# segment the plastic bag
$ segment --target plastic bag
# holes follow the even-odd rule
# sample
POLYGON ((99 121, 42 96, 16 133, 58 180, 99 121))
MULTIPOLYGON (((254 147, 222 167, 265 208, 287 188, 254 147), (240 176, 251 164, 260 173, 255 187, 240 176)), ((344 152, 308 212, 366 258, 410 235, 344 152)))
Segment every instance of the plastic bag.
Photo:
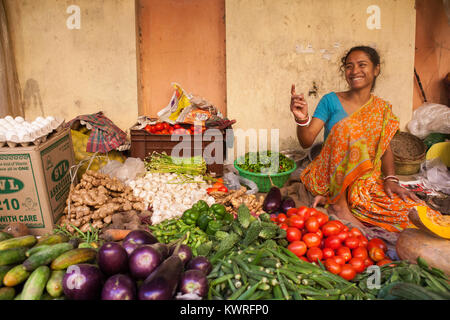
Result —
POLYGON ((425 103, 415 110, 413 114, 413 119, 407 123, 407 128, 410 133, 420 138, 421 139, 425 139, 429 134, 433 132, 438 133, 450 134, 450 109, 448 106, 439 104, 431 103, 425 103))
POLYGON ((114 150, 109 152, 105 154, 99 153, 86 152, 86 147, 88 142, 89 136, 89 132, 84 133, 80 131, 75 130, 71 130, 72 139, 73 143, 75 159, 75 164, 80 165, 77 170, 77 177, 80 179, 87 169, 89 168, 90 170, 97 171, 103 166, 112 160, 115 160, 122 163, 125 161, 125 156, 121 152, 114 150))
POLYGON ((259 190, 255 182, 237 175, 232 172, 228 172, 224 174, 224 181, 228 189, 235 190, 236 190, 240 189, 241 185, 245 185, 249 188, 246 193, 247 194, 254 194, 258 193, 259 190))
POLYGON ((127 158, 125 162, 123 163, 114 160, 110 161, 104 166, 100 170, 101 173, 107 174, 112 177, 115 177, 123 182, 130 180, 134 180, 138 176, 146 173, 146 171, 144 162, 138 158, 127 158))
POLYGON ((164 109, 160 110, 157 114, 160 120, 167 122, 171 124, 175 124, 180 116, 184 109, 191 106, 190 97, 184 90, 180 85, 176 83, 172 83, 175 89, 175 91, 168 105, 164 109))
POLYGON ((424 161, 421 166, 420 175, 421 175, 420 179, 424 186, 425 187, 436 191, 440 191, 446 194, 450 194, 450 172, 440 158, 434 158, 436 159, 424 161))

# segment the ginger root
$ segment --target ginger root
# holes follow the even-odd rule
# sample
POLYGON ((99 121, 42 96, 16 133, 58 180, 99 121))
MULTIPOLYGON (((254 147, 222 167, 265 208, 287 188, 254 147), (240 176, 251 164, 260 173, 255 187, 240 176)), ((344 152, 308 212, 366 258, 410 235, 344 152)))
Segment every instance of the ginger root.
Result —
POLYGON ((237 215, 237 210, 241 204, 245 204, 249 209, 252 212, 257 215, 258 215, 264 212, 262 209, 264 200, 264 196, 259 196, 259 198, 255 195, 246 195, 247 189, 244 185, 238 190, 230 190, 228 193, 224 192, 212 192, 211 194, 214 198, 216 203, 223 204, 226 208, 227 212, 237 215))
POLYGON ((69 194, 64 211, 65 215, 60 221, 61 226, 65 225, 68 231, 72 233, 75 231, 71 224, 84 232, 89 231, 91 224, 93 228, 101 229, 109 224, 113 221, 112 214, 122 211, 128 211, 133 209, 143 211, 146 209, 144 200, 133 195, 133 190, 128 186, 124 185, 121 181, 116 178, 112 178, 105 174, 97 172, 88 169, 83 175, 81 181, 75 186, 71 185, 69 194))

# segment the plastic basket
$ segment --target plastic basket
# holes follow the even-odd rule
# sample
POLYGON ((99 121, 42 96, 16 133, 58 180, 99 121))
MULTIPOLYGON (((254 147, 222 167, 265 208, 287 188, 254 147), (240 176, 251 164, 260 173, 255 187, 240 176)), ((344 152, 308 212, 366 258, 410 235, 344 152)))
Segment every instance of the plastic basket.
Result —
POLYGON ((276 174, 271 174, 269 179, 269 174, 256 173, 250 172, 243 169, 239 167, 236 159, 234 162, 234 166, 239 173, 239 175, 250 180, 255 182, 258 186, 259 192, 268 192, 272 185, 270 180, 272 180, 273 184, 279 188, 283 187, 290 177, 290 176, 297 168, 296 162, 292 161, 294 166, 291 170, 284 172, 276 174))

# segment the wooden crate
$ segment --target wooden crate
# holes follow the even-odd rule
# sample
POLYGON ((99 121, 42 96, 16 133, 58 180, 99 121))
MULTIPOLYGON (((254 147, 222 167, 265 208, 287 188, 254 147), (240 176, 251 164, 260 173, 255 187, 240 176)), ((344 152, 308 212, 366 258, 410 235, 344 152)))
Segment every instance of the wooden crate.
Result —
MULTIPOLYGON (((184 149, 180 152, 179 156, 184 157, 202 155, 207 163, 207 172, 219 176, 223 176, 223 168, 226 155, 225 133, 222 129, 222 134, 220 137, 216 136, 211 137, 206 134, 202 135, 190 135, 190 146, 184 149), (222 152, 223 155, 221 163, 217 163, 212 161, 215 158, 216 152, 222 152), (210 158, 204 154, 205 148, 212 150, 210 158), (213 162, 208 164, 210 160, 213 162)), ((172 151, 182 140, 176 141, 172 141, 172 135, 167 135, 151 134, 142 129, 140 130, 130 129, 131 141, 130 155, 135 158, 139 158, 143 160, 154 151, 161 153, 164 152, 169 155, 172 155, 172 151)))

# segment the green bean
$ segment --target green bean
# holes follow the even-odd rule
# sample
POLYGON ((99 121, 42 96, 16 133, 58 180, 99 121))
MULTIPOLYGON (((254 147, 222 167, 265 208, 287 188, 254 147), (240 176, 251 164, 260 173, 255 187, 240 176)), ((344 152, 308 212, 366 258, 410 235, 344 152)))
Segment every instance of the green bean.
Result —
POLYGON ((288 300, 290 298, 288 293, 284 282, 278 269, 277 268, 276 274, 277 272, 277 275, 281 290, 285 299, 288 300))
POLYGON ((278 299, 283 299, 283 296, 280 285, 279 284, 273 287, 273 293, 275 298, 278 299))
POLYGON ((229 279, 233 278, 235 276, 232 274, 229 274, 222 276, 212 281, 210 285, 213 286, 215 286, 224 282, 228 280, 229 279))
POLYGON ((311 275, 311 279, 312 279, 318 283, 318 284, 327 289, 331 289, 335 287, 334 286, 324 278, 318 275, 311 275))
POLYGON ((299 284, 300 282, 300 281, 295 274, 285 269, 281 268, 277 270, 291 280, 295 283, 299 284))

